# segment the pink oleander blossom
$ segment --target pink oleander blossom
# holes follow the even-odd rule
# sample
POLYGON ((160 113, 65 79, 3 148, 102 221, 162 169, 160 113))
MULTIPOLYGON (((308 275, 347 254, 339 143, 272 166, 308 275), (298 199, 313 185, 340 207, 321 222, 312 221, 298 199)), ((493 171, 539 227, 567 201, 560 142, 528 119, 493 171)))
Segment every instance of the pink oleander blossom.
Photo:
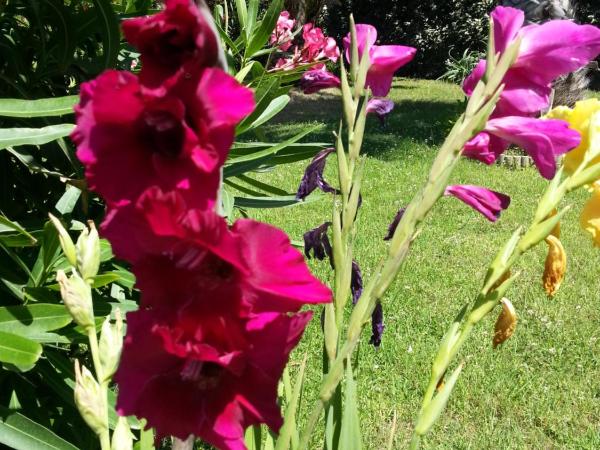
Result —
POLYGON ((276 433, 283 423, 277 399, 277 387, 290 352, 297 344, 312 314, 308 312, 293 314, 267 313, 239 316, 236 306, 216 297, 211 302, 187 304, 175 318, 167 319, 160 313, 152 310, 142 310, 127 314, 128 327, 119 368, 114 378, 119 387, 116 409, 120 415, 134 415, 147 421, 147 426, 155 429, 159 437, 172 435, 184 440, 192 434, 223 450, 244 450, 244 430, 251 425, 265 423, 276 433))
POLYGON ((306 94, 310 94, 315 93, 323 89, 339 87, 341 82, 339 78, 324 68, 322 69, 310 70, 304 73, 303 74, 300 80, 300 89, 306 94))
POLYGON ((462 201, 483 215, 489 220, 494 222, 499 218, 501 211, 507 209, 510 204, 510 197, 504 194, 486 189, 482 187, 470 185, 449 185, 445 191, 445 195, 455 197, 462 201))
MULTIPOLYGON (((374 96, 385 97, 389 92, 391 88, 393 77, 396 71, 411 61, 417 52, 415 48, 397 45, 387 45, 381 46, 375 45, 377 38, 377 31, 375 27, 365 24, 356 24, 357 38, 357 43, 360 56, 366 49, 369 53, 371 65, 368 72, 366 82, 367 86, 371 88, 374 96)), ((350 61, 351 36, 348 34, 343 41, 346 54, 346 58, 350 61)))
POLYGON ((224 163, 234 138, 235 125, 254 109, 253 93, 238 83, 233 77, 215 68, 206 68, 198 84, 190 86, 189 95, 183 97, 169 94, 157 96, 145 93, 136 76, 128 72, 107 71, 92 81, 81 85, 81 101, 75 108, 77 126, 71 137, 77 146, 77 155, 86 168, 86 177, 90 188, 103 196, 109 205, 133 202, 148 186, 157 185, 166 190, 179 189, 189 198, 193 197, 198 207, 210 207, 214 205, 220 177, 218 167, 224 163))
POLYGON ((541 175, 547 179, 552 179, 556 171, 556 157, 566 153, 579 145, 581 137, 578 132, 570 128, 568 123, 561 120, 549 119, 537 119, 514 116, 510 116, 489 120, 484 131, 468 142, 463 151, 465 156, 482 161, 487 164, 491 164, 512 144, 519 146, 531 156, 541 175))
POLYGON ((287 51, 291 47, 293 39, 293 31, 296 21, 290 18, 290 13, 287 11, 282 11, 277 21, 276 27, 271 36, 269 42, 271 46, 276 46, 283 51, 287 51))
MULTIPOLYGON (((340 55, 339 49, 334 39, 325 36, 321 28, 315 27, 312 23, 308 23, 303 26, 303 37, 304 43, 302 47, 294 46, 293 53, 289 58, 280 58, 274 66, 274 70, 292 70, 302 65, 313 64, 329 60, 335 63, 340 55)), ((317 64, 311 68, 318 69, 322 68, 322 64, 317 64)))
POLYGON ((180 75, 187 76, 191 72, 196 74, 204 67, 210 67, 215 65, 218 59, 218 40, 208 23, 196 6, 189 0, 166 0, 166 6, 164 10, 154 15, 124 20, 122 27, 126 40, 141 52, 142 69, 140 74, 140 78, 143 85, 153 88, 158 88, 174 76, 180 75))
MULTIPOLYGON (((553 20, 540 25, 534 24, 523 27, 524 13, 518 9, 497 6, 491 14, 494 25, 496 50, 501 53, 518 37, 522 39, 518 57, 507 73, 503 81, 505 86, 493 116, 518 115, 531 116, 548 107, 551 91, 551 83, 557 78, 581 68, 600 54, 600 29, 591 25, 580 25, 568 20, 553 20)), ((476 85, 485 73, 486 61, 482 59, 464 83, 463 88, 467 95, 471 95, 476 85)))
POLYGON ((387 116, 391 113, 395 106, 393 100, 378 98, 374 98, 370 99, 367 105, 367 113, 375 114, 383 125, 387 116))

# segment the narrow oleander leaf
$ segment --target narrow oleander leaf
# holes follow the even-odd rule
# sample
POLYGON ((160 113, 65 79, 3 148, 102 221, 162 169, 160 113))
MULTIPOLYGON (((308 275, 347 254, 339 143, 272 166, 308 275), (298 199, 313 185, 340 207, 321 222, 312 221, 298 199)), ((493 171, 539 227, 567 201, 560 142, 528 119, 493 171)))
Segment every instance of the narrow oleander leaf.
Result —
POLYGON ((38 342, 54 342, 62 340, 59 335, 47 333, 64 327, 72 322, 72 318, 62 304, 30 304, 26 305, 7 306, 0 308, 0 332, 13 334, 38 342))
POLYGON ((42 347, 39 343, 27 338, 11 333, 0 331, 0 362, 10 364, 18 368, 19 370, 24 372, 32 369, 42 353, 42 347))
POLYGON ((16 222, 10 220, 6 217, 0 214, 0 233, 10 232, 14 231, 25 237, 34 245, 37 241, 30 233, 23 228, 16 222))
POLYGON ((37 128, 10 128, 0 129, 0 150, 15 146, 26 145, 41 145, 69 135, 74 128, 74 124, 60 124, 37 128))
POLYGON ((73 107, 80 98, 76 95, 61 97, 32 100, 27 100, 7 98, 0 99, 0 116, 23 118, 46 117, 67 115, 73 113, 73 107))
POLYGON ((58 436, 53 432, 16 411, 0 406, 0 442, 10 448, 17 450, 77 450, 79 449, 58 436))

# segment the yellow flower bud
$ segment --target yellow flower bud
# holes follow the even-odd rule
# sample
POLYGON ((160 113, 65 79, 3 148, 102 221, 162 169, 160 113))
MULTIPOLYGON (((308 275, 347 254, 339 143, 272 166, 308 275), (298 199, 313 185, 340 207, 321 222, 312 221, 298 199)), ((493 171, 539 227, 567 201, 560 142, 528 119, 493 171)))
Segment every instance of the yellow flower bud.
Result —
POLYGON ((83 279, 90 283, 98 273, 100 262, 100 241, 98 233, 93 222, 89 220, 88 224, 90 228, 83 230, 77 241, 77 267, 83 279))
POLYGON ((124 417, 119 417, 117 424, 112 437, 111 450, 133 450, 133 436, 126 418, 124 417))
POLYGON ((49 217, 58 232, 59 240, 63 252, 69 263, 73 266, 77 265, 76 258, 76 249, 74 244, 70 236, 59 220, 51 214, 49 214, 49 217))
POLYGON ((82 417, 91 429, 98 435, 102 433, 108 428, 106 408, 106 400, 102 393, 100 386, 88 369, 84 366, 80 368, 79 362, 75 360, 75 381, 74 396, 76 405, 82 417))
POLYGON ((91 288, 74 270, 70 279, 62 270, 58 269, 56 279, 60 287, 61 296, 66 307, 75 322, 86 329, 95 326, 91 292, 91 288))
POLYGON ((504 297, 501 302, 503 308, 495 324, 495 333, 493 339, 493 347, 495 348, 511 337, 513 334, 517 324, 517 317, 516 312, 511 302, 504 297))
POLYGON ((592 191, 592 195, 586 204, 582 212, 580 219, 580 226, 591 235, 595 246, 600 246, 600 183, 595 183, 592 191))
POLYGON ((545 264, 545 268, 543 276, 543 286, 548 296, 553 297, 558 290, 565 276, 567 261, 566 253, 559 239, 552 235, 550 235, 546 238, 549 248, 545 264))

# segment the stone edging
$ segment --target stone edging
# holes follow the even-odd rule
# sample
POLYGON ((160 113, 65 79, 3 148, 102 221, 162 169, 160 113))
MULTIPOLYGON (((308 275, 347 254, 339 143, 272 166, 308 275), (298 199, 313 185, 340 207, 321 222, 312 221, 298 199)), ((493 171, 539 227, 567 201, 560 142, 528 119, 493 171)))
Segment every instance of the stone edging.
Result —
POLYGON ((513 155, 507 155, 503 154, 496 160, 496 164, 499 165, 505 166, 509 168, 519 168, 528 167, 533 165, 533 161, 531 157, 527 156, 513 155))

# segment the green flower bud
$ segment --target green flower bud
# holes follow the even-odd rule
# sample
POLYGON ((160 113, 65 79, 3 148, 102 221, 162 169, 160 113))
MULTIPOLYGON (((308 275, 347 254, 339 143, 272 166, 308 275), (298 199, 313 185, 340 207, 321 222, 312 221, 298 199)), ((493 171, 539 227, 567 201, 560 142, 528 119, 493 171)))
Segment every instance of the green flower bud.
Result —
POLYGON ((58 270, 56 279, 60 286, 61 296, 66 307, 75 322, 86 329, 95 326, 92 302, 91 288, 74 270, 72 275, 69 279, 62 270, 58 270))
POLYGON ((103 381, 108 381, 116 371, 118 366, 123 342, 123 333, 122 335, 123 323, 119 308, 115 313, 115 323, 111 324, 110 316, 107 317, 102 326, 99 344, 99 352, 100 362, 102 367, 103 381))
POLYGON ((89 220, 88 224, 90 229, 85 229, 80 235, 77 241, 77 267, 83 279, 90 283, 98 273, 100 262, 100 241, 98 233, 93 222, 89 220))
POLYGON ((130 429, 127 419, 124 417, 119 417, 117 424, 112 437, 111 450, 133 450, 133 436, 130 429))
POLYGON ((84 366, 80 368, 78 360, 75 363, 75 380, 74 397, 76 405, 82 417, 91 429, 99 436, 108 429, 106 398, 102 394, 100 386, 88 369, 84 366))
POLYGON ((60 244, 65 255, 68 261, 72 266, 76 266, 77 262, 76 255, 76 250, 75 245, 73 241, 67 231, 59 220, 51 214, 49 214, 49 217, 56 229, 58 233, 60 244))

